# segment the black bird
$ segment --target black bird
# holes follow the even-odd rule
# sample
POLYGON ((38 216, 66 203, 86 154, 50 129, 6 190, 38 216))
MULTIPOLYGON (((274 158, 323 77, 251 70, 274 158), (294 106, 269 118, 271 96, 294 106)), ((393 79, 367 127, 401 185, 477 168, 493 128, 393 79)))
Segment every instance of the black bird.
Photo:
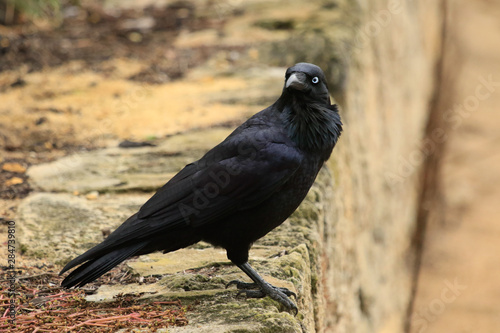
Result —
POLYGON ((171 252, 203 240, 215 246, 225 248, 229 259, 251 278, 254 283, 231 281, 249 297, 270 297, 296 313, 296 305, 287 297, 295 294, 287 289, 275 287, 264 281, 261 277, 248 263, 249 250, 252 244, 278 226, 293 213, 305 197, 325 161, 329 158, 342 130, 342 125, 337 106, 331 104, 325 76, 318 66, 307 63, 298 63, 286 71, 284 88, 281 95, 275 103, 250 118, 235 130, 222 142, 206 153, 200 160, 187 165, 144 204, 137 213, 130 217, 101 243, 71 261, 62 269, 61 274, 74 267, 80 265, 63 280, 62 287, 82 286, 96 279, 129 257, 141 255, 156 251, 171 252))

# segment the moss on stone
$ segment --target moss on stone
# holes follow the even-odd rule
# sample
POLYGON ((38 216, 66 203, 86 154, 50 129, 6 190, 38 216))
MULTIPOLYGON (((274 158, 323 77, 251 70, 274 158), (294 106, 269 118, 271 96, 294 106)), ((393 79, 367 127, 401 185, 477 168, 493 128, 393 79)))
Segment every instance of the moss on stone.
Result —
POLYGON ((276 19, 262 19, 264 20, 259 20, 254 23, 254 25, 268 30, 292 30, 294 29, 296 24, 294 20, 290 19, 282 19, 284 20, 276 19))
POLYGON ((254 317, 254 321, 255 320, 262 323, 263 327, 260 333, 272 333, 285 332, 289 333, 298 332, 303 332, 300 324, 290 313, 284 312, 280 312, 278 313, 271 313, 261 314, 254 317))
POLYGON ((289 223, 292 225, 301 225, 310 228, 312 224, 315 224, 319 216, 318 207, 312 202, 306 199, 301 205, 299 209, 289 218, 289 223))
POLYGON ((187 305, 206 300, 212 300, 218 296, 223 295, 228 293, 223 289, 205 289, 203 290, 184 291, 176 292, 174 291, 164 292, 160 294, 146 297, 149 299, 157 301, 164 301, 181 300, 182 303, 187 305))
POLYGON ((197 274, 179 274, 175 275, 170 275, 162 279, 159 283, 165 286, 171 290, 179 290, 190 291, 197 290, 214 289, 218 288, 222 289, 225 288, 226 281, 220 277, 210 277, 205 275, 197 274))

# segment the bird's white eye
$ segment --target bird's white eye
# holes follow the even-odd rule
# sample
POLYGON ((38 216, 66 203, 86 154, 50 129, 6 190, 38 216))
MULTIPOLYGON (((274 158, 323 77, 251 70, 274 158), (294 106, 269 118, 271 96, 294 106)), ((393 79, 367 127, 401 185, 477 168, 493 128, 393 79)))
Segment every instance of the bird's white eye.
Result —
POLYGON ((317 77, 313 77, 312 79, 312 83, 315 84, 317 84, 319 82, 319 78, 317 77))

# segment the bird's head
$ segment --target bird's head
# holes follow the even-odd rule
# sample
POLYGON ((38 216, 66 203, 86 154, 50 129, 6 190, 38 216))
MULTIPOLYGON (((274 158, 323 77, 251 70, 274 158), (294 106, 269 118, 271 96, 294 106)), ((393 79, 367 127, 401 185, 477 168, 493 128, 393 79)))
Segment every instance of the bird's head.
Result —
POLYGON ((326 104, 330 105, 330 99, 325 76, 321 68, 313 64, 307 63, 297 63, 297 64, 287 69, 285 79, 284 94, 291 95, 312 102, 322 104, 326 104))
POLYGON ((275 108, 280 112, 292 140, 296 142, 299 147, 307 151, 321 151, 323 155, 324 160, 328 159, 333 148, 342 130, 342 125, 337 106, 331 104, 328 88, 325 76, 323 72, 318 66, 308 63, 299 63, 287 69, 285 76, 285 82, 282 94, 275 104, 275 108))

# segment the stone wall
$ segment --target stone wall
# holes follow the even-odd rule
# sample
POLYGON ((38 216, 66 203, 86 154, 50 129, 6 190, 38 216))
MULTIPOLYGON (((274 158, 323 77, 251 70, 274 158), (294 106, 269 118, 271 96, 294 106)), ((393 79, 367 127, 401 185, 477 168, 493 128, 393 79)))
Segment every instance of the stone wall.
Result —
POLYGON ((411 296, 414 255, 412 240, 416 225, 421 165, 427 152, 434 147, 422 145, 428 114, 428 107, 433 96, 436 64, 440 56, 442 14, 440 1, 374 1, 360 5, 359 22, 349 52, 348 73, 342 95, 345 132, 330 164, 335 178, 332 202, 326 225, 323 278, 326 314, 321 327, 330 332, 402 332, 405 323, 407 307, 411 296))
POLYGON ((441 55, 443 14, 443 1, 410 2, 401 0, 365 1, 335 1, 323 7, 334 7, 336 14, 320 15, 304 24, 303 29, 286 40, 272 44, 264 53, 270 62, 282 65, 299 61, 311 61, 323 67, 329 79, 332 94, 341 106, 345 131, 328 165, 332 171, 333 187, 326 205, 320 293, 325 297, 319 301, 318 331, 347 332, 401 332, 405 324, 407 309, 411 295, 415 254, 412 242, 416 228, 419 201, 421 168, 425 158, 436 149, 435 145, 444 140, 444 133, 437 133, 432 142, 423 143, 429 114, 429 107, 434 96, 437 65, 441 55), (279 49, 286 56, 276 58, 279 49))

